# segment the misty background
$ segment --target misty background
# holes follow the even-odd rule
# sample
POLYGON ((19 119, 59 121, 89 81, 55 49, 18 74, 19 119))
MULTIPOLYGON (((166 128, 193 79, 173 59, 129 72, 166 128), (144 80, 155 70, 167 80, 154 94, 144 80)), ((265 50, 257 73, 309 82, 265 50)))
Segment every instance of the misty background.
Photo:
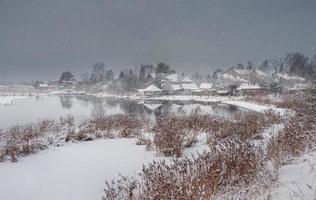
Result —
POLYGON ((230 0, 212 0, 206 1, 178 0, 76 0, 0 0, 0 79, 19 81, 42 80, 53 80, 58 79, 62 71, 70 70, 77 76, 90 69, 95 62, 104 62, 106 66, 113 69, 117 72, 121 69, 133 67, 142 64, 164 62, 169 63, 174 69, 189 73, 197 69, 201 71, 210 72, 219 67, 226 68, 239 62, 246 62, 251 59, 256 65, 270 57, 283 55, 288 52, 301 52, 308 56, 316 54, 316 0, 230 0))

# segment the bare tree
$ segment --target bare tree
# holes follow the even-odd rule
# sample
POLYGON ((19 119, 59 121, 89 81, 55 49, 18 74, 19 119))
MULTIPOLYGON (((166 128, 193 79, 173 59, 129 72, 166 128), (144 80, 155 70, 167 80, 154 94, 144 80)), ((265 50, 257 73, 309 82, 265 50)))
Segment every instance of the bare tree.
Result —
POLYGON ((62 82, 65 81, 69 81, 73 80, 74 77, 73 74, 69 71, 65 72, 63 72, 60 78, 61 83, 62 82))
POLYGON ((285 72, 285 68, 284 70, 286 61, 284 58, 280 57, 275 57, 271 59, 270 58, 269 63, 274 70, 274 73, 281 73, 285 72))
POLYGON ((105 64, 101 62, 102 63, 97 62, 92 68, 91 74, 90 77, 90 81, 97 83, 95 82, 101 82, 106 80, 106 73, 105 64))
POLYGON ((260 65, 259 64, 259 68, 258 66, 259 70, 260 70, 264 72, 266 72, 270 71, 269 68, 269 62, 270 61, 266 60, 260 65))
POLYGON ((166 63, 160 63, 162 62, 158 63, 156 69, 156 73, 168 74, 169 73, 174 73, 175 71, 171 69, 170 65, 166 63))
POLYGON ((304 77, 309 75, 307 73, 308 69, 308 64, 309 58, 305 56, 301 53, 288 53, 285 58, 286 62, 287 70, 289 74, 302 76, 304 77))
POLYGON ((250 61, 248 61, 247 64, 247 68, 248 70, 252 70, 254 68, 254 64, 250 61))

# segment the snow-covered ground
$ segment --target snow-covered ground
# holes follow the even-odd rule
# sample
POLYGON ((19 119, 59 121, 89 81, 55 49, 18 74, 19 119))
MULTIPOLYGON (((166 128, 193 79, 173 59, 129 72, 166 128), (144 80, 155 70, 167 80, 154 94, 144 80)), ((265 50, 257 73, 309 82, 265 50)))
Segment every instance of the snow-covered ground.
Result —
POLYGON ((236 99, 241 99, 238 97, 231 97, 223 96, 225 97, 219 96, 206 96, 188 95, 170 95, 168 96, 150 97, 145 97, 146 99, 151 100, 160 100, 177 101, 187 101, 204 102, 213 102, 215 103, 227 100, 236 99))
POLYGON ((254 103, 247 102, 243 101, 233 100, 225 100, 227 101, 223 101, 220 103, 231 105, 237 106, 243 108, 254 111, 259 112, 263 112, 271 109, 277 112, 282 115, 283 115, 290 111, 290 110, 287 109, 277 108, 275 106, 261 105, 254 103))
MULTIPOLYGON (((137 139, 101 139, 98 140, 67 145, 53 148, 22 158, 16 163, 8 162, 0 163, 0 199, 11 200, 18 200, 22 199, 31 200, 68 200, 72 199, 81 200, 101 199, 105 185, 105 180, 110 181, 121 175, 133 176, 140 172, 143 165, 155 159, 162 159, 156 155, 154 151, 146 151, 144 146, 135 145, 137 139)), ((184 156, 189 156, 197 152, 202 152, 209 147, 205 144, 206 137, 203 133, 199 138, 199 143, 195 146, 184 151, 184 156)), ((163 159, 172 159, 165 157, 163 159)))
POLYGON ((15 100, 29 98, 28 96, 0 96, 0 105, 6 105, 13 104, 15 100))
POLYGON ((315 200, 316 196, 316 152, 306 154, 303 156, 294 160, 288 164, 284 166, 282 166, 279 172, 279 179, 277 182, 277 187, 273 195, 273 199, 278 200, 289 200, 287 199, 296 200, 315 200))
POLYGON ((131 175, 140 172, 143 164, 154 159, 154 152, 145 151, 145 147, 135 145, 135 139, 104 139, 93 141, 67 145, 62 147, 53 148, 21 159, 17 163, 5 162, 0 164, 0 199, 7 200, 18 200, 22 199, 33 200, 68 200, 72 199, 81 200, 99 199, 102 197, 105 180, 111 180, 120 174, 125 175, 131 175))

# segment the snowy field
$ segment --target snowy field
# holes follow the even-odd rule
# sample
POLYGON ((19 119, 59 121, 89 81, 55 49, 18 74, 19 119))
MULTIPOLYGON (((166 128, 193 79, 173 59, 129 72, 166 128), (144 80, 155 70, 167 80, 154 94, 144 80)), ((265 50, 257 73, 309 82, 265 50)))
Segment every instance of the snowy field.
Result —
POLYGON ((68 200, 73 199, 80 200, 99 199, 102 197, 105 180, 110 180, 116 177, 121 173, 123 175, 131 175, 140 171, 143 164, 153 160, 154 156, 154 152, 149 152, 145 151, 144 146, 135 145, 135 139, 103 139, 94 141, 67 145, 62 147, 57 147, 23 158, 16 163, 8 162, 0 163, 0 177, 1 199, 6 200, 19 200, 23 199, 34 200, 68 200))
POLYGON ((306 154, 299 158, 293 160, 289 163, 281 168, 279 174, 279 179, 277 182, 277 187, 274 192, 273 199, 278 200, 286 200, 290 199, 294 200, 315 200, 316 196, 316 153, 314 152, 312 153, 306 154))
MULTIPOLYGON (((12 200, 28 199, 31 200, 41 200, 45 199, 50 200, 68 200, 72 199, 81 200, 100 199, 103 194, 103 189, 105 186, 105 180, 111 180, 117 178, 120 174, 126 176, 132 176, 141 171, 143 165, 156 159, 171 159, 166 157, 158 157, 154 151, 146 151, 144 146, 135 145, 137 139, 98 139, 100 140, 70 144, 60 147, 50 148, 47 150, 22 158, 17 163, 9 162, 0 163, 0 177, 1 199, 12 200)), ((206 139, 205 135, 201 134, 197 145, 185 150, 183 156, 189 156, 197 152, 201 153, 209 147, 205 145, 206 139)))

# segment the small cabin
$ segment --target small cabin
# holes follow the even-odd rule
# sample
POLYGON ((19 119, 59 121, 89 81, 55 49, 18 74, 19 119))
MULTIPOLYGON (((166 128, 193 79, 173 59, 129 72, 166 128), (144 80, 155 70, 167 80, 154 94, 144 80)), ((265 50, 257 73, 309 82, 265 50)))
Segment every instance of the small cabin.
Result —
POLYGON ((144 89, 139 89, 139 92, 141 92, 146 96, 156 96, 161 94, 162 92, 162 90, 154 85, 151 85, 146 88, 144 89))
POLYGON ((263 89, 265 88, 263 88, 257 84, 245 83, 241 83, 239 87, 236 88, 238 89, 236 89, 239 94, 244 95, 259 95, 263 94, 265 90, 263 89))

